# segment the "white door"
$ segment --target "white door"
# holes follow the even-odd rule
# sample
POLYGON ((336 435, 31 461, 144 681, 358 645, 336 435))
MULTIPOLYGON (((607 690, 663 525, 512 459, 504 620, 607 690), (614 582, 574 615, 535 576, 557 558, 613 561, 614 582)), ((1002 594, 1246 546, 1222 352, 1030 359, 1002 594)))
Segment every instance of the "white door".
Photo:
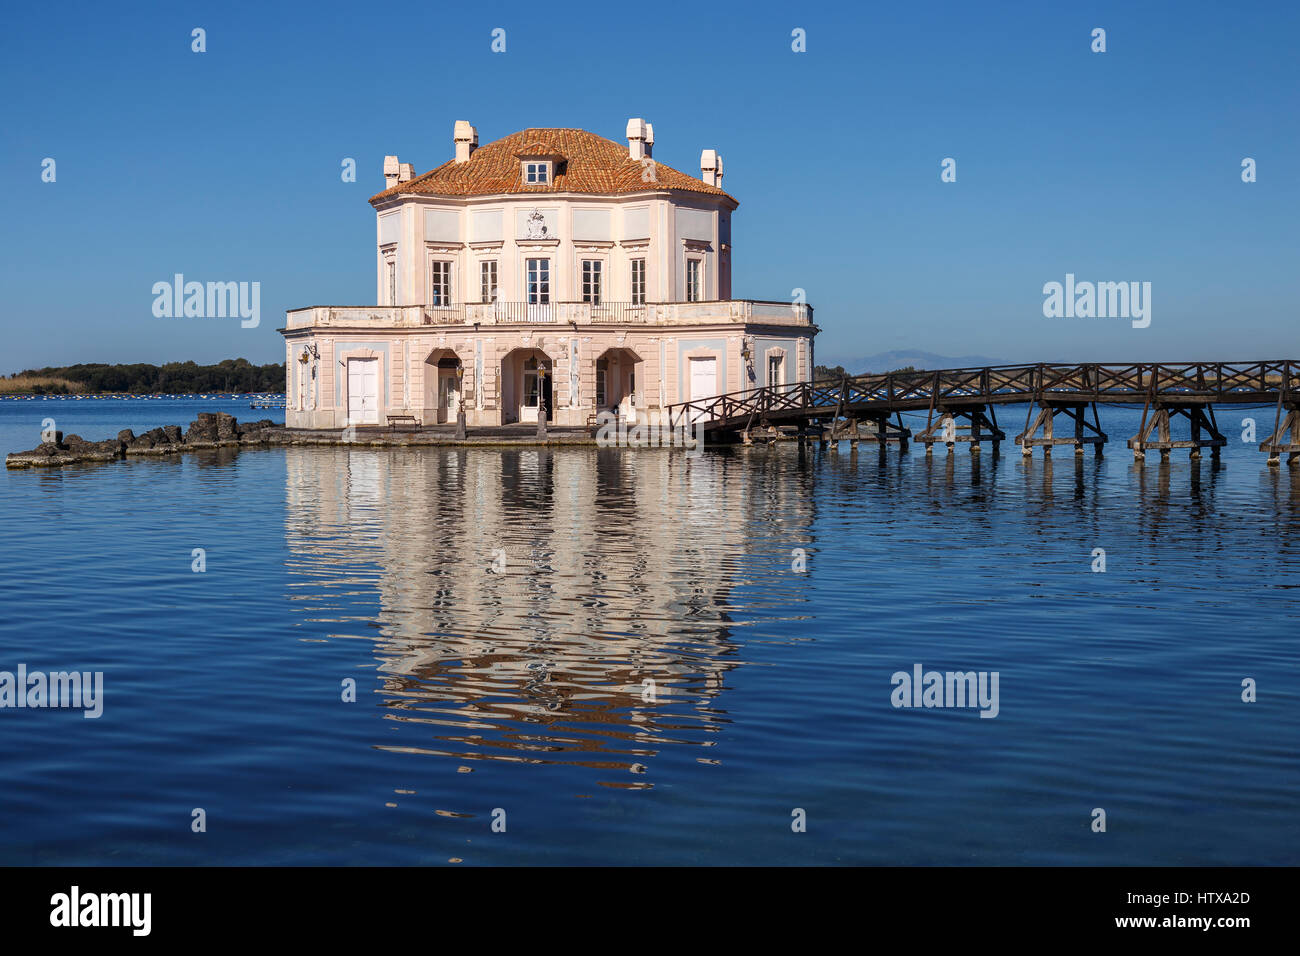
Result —
POLYGON ((377 371, 378 359, 348 359, 348 416, 349 424, 379 424, 378 378, 377 371))
POLYGON ((454 370, 448 369, 443 369, 439 371, 440 379, 439 422, 455 422, 459 416, 459 393, 457 387, 457 378, 454 370))
POLYGON ((628 393, 621 399, 619 415, 621 419, 625 419, 629 425, 636 425, 635 388, 635 372, 630 372, 628 376, 628 393))
POLYGON ((717 380, 717 357, 690 358, 690 395, 692 401, 718 395, 717 380))
POLYGON ((520 423, 537 423, 539 413, 539 385, 538 372, 534 369, 526 369, 523 373, 523 401, 519 409, 518 419, 520 423))
MULTIPOLYGON (((690 373, 690 397, 691 401, 710 398, 718 395, 717 372, 717 360, 715 356, 705 358, 692 358, 689 363, 690 373)), ((692 416, 692 422, 706 416, 701 413, 695 412, 692 416)))

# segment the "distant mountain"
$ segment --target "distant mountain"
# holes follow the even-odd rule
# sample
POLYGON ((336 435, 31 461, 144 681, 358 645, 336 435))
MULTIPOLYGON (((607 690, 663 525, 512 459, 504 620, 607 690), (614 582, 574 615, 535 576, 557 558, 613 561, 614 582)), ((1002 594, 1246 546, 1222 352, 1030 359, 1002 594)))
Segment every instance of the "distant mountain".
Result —
POLYGON ((847 360, 834 359, 828 360, 819 355, 820 364, 841 365, 851 374, 874 373, 883 373, 910 366, 919 370, 978 367, 993 365, 1006 364, 1003 360, 978 355, 946 356, 924 351, 903 349, 883 352, 864 357, 847 360))

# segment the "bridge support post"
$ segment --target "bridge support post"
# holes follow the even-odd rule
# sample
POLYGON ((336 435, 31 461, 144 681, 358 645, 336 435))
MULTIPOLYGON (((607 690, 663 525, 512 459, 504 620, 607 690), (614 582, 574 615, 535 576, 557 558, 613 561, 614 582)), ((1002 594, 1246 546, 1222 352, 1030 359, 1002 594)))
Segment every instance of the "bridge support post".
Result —
POLYGON ((852 429, 850 441, 855 445, 860 441, 878 443, 883 449, 891 442, 898 442, 901 450, 906 451, 911 434, 910 429, 903 425, 899 415, 893 424, 888 419, 889 413, 886 409, 861 412, 861 418, 855 417, 850 419, 852 429), (864 434, 861 429, 864 424, 868 426, 868 431, 864 434))
POLYGON ((1189 448, 1190 460, 1200 460, 1202 448, 1210 448, 1213 460, 1219 461, 1220 451, 1227 439, 1219 433, 1211 404, 1188 404, 1158 403, 1150 416, 1144 419, 1137 435, 1128 440, 1128 446, 1133 449, 1135 462, 1145 461, 1145 452, 1149 449, 1159 450, 1162 462, 1168 461, 1172 450, 1179 448, 1189 448), (1187 417, 1190 428, 1190 438, 1186 440, 1173 440, 1171 433, 1173 420, 1179 416, 1187 417), (1155 440, 1150 437, 1153 431, 1157 434, 1155 440))
POLYGON ((1091 403, 1093 421, 1088 421, 1086 411, 1090 403, 1078 402, 1039 401, 1037 416, 1033 415, 1032 408, 1025 430, 1014 439, 1021 447, 1022 455, 1031 457, 1034 446, 1042 447, 1045 458, 1050 457, 1053 447, 1061 445, 1071 445, 1075 456, 1082 456, 1086 445, 1093 444, 1097 457, 1101 456, 1103 447, 1109 437, 1100 429, 1099 418, 1095 403, 1091 403), (1054 422, 1057 415, 1064 415, 1074 421, 1073 435, 1057 437, 1054 431, 1054 422))
POLYGON ((928 427, 915 437, 925 445, 927 455, 931 455, 934 443, 943 442, 951 455, 957 443, 970 443, 972 455, 979 455, 982 441, 991 441, 995 456, 998 452, 998 443, 1007 437, 997 425, 995 417, 990 417, 983 403, 970 405, 952 405, 938 409, 938 416, 932 419, 928 427), (960 420, 968 424, 959 425, 960 420))
POLYGON ((1274 468, 1280 466, 1282 452, 1286 452, 1288 466, 1294 468, 1300 465, 1300 406, 1293 404, 1286 404, 1287 414, 1276 426, 1270 438, 1260 444, 1259 449, 1270 453, 1266 463, 1274 468))

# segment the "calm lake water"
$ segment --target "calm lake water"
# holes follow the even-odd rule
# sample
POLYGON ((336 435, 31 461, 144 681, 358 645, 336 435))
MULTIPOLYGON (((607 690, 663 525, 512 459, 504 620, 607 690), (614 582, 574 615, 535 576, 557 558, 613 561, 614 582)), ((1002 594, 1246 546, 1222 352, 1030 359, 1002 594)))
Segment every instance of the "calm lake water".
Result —
MULTIPOLYGON (((1240 439, 1242 417, 1255 416, 1262 440, 1273 410, 1223 411, 1219 422, 1231 440, 1220 471, 1178 454, 1137 468, 1122 442, 1136 430, 1136 411, 1104 409, 1109 456, 1025 461, 1009 442, 1002 457, 891 452, 882 466, 873 446, 800 456, 794 446, 684 453, 590 449, 283 449, 208 453, 4 475, 0 551, 0 669, 103 671, 104 715, 92 721, 71 710, 0 709, 0 864, 807 864, 1276 864, 1300 862, 1300 651, 1300 472, 1265 467, 1264 455, 1240 439), (975 709, 894 708, 892 674, 923 669, 999 672, 999 714, 984 720, 975 709), (1106 833, 1091 832, 1094 807, 1107 811, 1106 833), (193 809, 206 811, 207 833, 191 832, 193 809), (1257 681, 1257 703, 1241 701, 1245 678, 1257 681), (192 572, 192 549, 206 550, 206 572, 192 572), (1092 572, 1094 548, 1105 549, 1106 572, 1092 572), (794 549, 805 549, 806 572, 792 570, 794 549), (806 813, 806 832, 791 831, 796 809, 806 813)), ((192 419, 199 410, 282 419, 239 402, 34 402, 0 402, 2 451, 34 447, 44 416, 89 439, 192 419)), ((1000 418, 1014 435, 1025 412, 1010 408, 1000 418)))

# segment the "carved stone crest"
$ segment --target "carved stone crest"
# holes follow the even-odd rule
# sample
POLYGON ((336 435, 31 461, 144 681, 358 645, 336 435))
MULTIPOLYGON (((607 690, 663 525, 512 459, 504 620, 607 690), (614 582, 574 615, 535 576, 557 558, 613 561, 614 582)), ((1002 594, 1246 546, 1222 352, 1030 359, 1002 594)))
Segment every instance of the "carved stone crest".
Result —
POLYGON ((548 231, 544 217, 535 207, 526 219, 526 239, 543 239, 548 238, 548 231))

